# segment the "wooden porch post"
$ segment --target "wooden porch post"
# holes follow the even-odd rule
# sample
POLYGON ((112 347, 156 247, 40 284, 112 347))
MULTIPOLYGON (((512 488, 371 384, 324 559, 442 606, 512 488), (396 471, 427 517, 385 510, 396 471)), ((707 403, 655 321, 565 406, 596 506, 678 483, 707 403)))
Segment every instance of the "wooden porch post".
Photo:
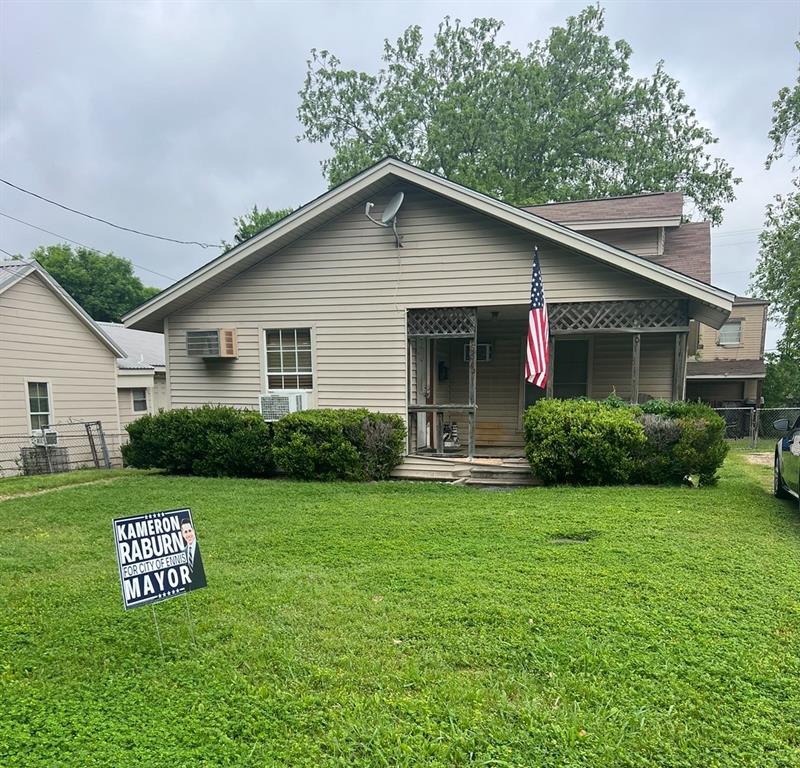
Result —
POLYGON ((547 399, 553 399, 554 383, 553 379, 554 371, 555 343, 555 337, 551 334, 548 341, 548 346, 549 352, 547 368, 547 377, 545 395, 547 399))
POLYGON ((684 400, 685 396, 687 355, 687 347, 688 333, 684 332, 677 332, 675 336, 675 346, 674 365, 672 394, 673 400, 684 400))
POLYGON ((632 361, 631 398, 631 403, 638 404, 639 394, 640 364, 640 358, 641 336, 639 333, 634 333, 632 343, 632 361))
POLYGON ((474 325, 473 335, 469 338, 469 390, 468 388, 469 399, 468 403, 473 409, 468 415, 468 455, 470 459, 475 455, 476 445, 476 414, 475 410, 476 402, 477 380, 477 341, 478 337, 477 318, 477 310, 475 310, 474 325))

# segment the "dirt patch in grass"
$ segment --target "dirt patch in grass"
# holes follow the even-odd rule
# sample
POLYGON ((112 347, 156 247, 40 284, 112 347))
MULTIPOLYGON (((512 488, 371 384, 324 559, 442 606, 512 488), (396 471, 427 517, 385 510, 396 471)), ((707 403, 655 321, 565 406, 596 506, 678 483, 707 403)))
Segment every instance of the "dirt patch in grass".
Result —
POLYGON ((770 466, 773 464, 774 454, 770 452, 760 452, 756 453, 744 454, 745 460, 749 463, 757 465, 770 466))

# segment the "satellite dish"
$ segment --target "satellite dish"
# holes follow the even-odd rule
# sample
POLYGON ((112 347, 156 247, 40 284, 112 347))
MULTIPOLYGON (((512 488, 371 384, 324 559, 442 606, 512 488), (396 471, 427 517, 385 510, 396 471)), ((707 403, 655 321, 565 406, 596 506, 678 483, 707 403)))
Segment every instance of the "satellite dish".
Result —
POLYGON ((404 192, 399 192, 394 195, 385 208, 379 221, 372 216, 370 212, 374 205, 371 201, 366 203, 365 214, 371 221, 379 226, 386 228, 391 227, 394 231, 397 247, 402 247, 401 238, 396 229, 397 219, 397 214, 404 200, 404 192))
POLYGON ((385 227, 386 226, 390 225, 395 218, 404 200, 404 192, 398 192, 390 201, 384 210, 381 220, 385 227))

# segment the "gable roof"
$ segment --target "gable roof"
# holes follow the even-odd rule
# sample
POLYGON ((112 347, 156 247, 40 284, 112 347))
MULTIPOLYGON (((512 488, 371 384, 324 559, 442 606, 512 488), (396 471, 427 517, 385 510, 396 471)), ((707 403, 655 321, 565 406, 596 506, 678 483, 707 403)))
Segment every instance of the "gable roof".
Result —
POLYGON ((683 194, 679 192, 657 192, 606 198, 551 203, 534 206, 528 206, 523 209, 549 220, 578 229, 627 228, 658 226, 678 226, 681 222, 683 203, 683 194))
POLYGON ((123 324, 98 321, 98 325, 128 356, 124 358, 118 358, 117 365, 122 370, 142 370, 165 369, 165 343, 163 334, 126 328, 123 324))
POLYGON ((42 281, 95 336, 112 352, 119 357, 125 357, 125 353, 60 285, 36 260, 16 260, 0 262, 0 295, 31 274, 36 274, 42 281))
POLYGON ((312 230, 398 181, 409 183, 531 234, 575 251, 613 267, 682 293, 702 306, 703 321, 718 328, 730 313, 734 294, 709 285, 644 258, 599 241, 547 219, 392 158, 386 158, 315 199, 251 238, 219 256, 177 282, 122 318, 127 326, 147 330, 161 330, 163 319, 312 230))

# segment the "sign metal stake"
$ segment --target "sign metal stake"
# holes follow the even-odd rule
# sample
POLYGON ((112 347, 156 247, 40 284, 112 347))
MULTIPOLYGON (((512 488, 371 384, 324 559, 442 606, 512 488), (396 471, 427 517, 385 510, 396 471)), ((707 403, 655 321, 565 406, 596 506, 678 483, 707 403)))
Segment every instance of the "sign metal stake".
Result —
POLYGON ((162 659, 165 660, 165 656, 163 644, 157 619, 155 608, 155 604, 151 604, 152 613, 154 621, 157 636, 159 643, 162 659))
POLYGON ((197 645, 193 628, 193 623, 188 600, 187 593, 184 592, 183 597, 183 602, 185 607, 187 618, 187 623, 192 641, 195 646, 197 645))

